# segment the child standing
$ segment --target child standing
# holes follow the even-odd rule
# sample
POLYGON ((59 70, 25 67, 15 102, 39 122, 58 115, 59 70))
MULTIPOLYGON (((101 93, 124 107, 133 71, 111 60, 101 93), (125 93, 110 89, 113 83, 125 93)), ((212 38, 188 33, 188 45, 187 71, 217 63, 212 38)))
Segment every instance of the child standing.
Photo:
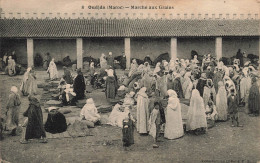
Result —
POLYGON ((154 141, 153 148, 157 148, 160 147, 156 144, 160 133, 161 117, 159 109, 160 109, 160 104, 157 102, 154 103, 154 108, 151 113, 149 121, 149 133, 154 139, 154 141))
POLYGON ((122 134, 123 138, 122 139, 124 148, 131 146, 133 143, 134 145, 134 121, 132 120, 130 112, 128 112, 128 117, 126 117, 123 121, 123 125, 122 134))
POLYGON ((232 123, 231 127, 235 127, 234 123, 236 122, 236 126, 239 127, 244 127, 241 125, 239 125, 238 107, 237 102, 237 97, 235 95, 235 91, 233 88, 231 91, 231 94, 228 98, 228 112, 229 112, 232 123))
POLYGON ((216 107, 211 99, 208 103, 208 105, 206 107, 206 115, 208 128, 211 128, 215 126, 215 121, 217 118, 217 114, 216 107))

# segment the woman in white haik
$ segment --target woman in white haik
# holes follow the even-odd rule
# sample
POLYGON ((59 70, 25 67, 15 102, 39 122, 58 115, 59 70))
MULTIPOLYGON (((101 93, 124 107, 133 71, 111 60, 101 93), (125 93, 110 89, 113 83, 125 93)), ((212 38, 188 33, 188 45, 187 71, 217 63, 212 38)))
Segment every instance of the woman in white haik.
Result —
POLYGON ((182 137, 184 134, 182 119, 181 110, 181 106, 179 100, 175 91, 170 89, 167 92, 169 96, 167 108, 166 112, 166 122, 164 134, 164 137, 170 139, 176 139, 182 137))
POLYGON ((80 117, 83 119, 85 119, 94 123, 98 123, 96 122, 100 121, 101 116, 99 115, 96 107, 92 98, 90 98, 86 100, 86 103, 82 109, 80 113, 80 117))
POLYGON ((49 73, 50 80, 53 80, 58 78, 58 73, 56 65, 54 61, 54 58, 52 58, 52 59, 47 70, 47 73, 49 73))
POLYGON ((187 131, 193 131, 196 135, 205 133, 206 131, 207 125, 205 109, 204 104, 203 98, 200 95, 199 91, 196 89, 195 88, 192 92, 191 101, 190 99, 190 104, 188 112, 187 127, 186 125, 187 131))

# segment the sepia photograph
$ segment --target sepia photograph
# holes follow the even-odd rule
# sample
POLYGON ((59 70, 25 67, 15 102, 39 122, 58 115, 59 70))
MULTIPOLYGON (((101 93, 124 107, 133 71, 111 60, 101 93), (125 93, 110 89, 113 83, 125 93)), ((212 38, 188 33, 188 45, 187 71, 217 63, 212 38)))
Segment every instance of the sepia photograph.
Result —
POLYGON ((260 163, 260 120, 259 116, 260 102, 259 92, 260 88, 259 58, 260 52, 260 0, 54 0, 0 0, 0 163, 167 163, 260 163))

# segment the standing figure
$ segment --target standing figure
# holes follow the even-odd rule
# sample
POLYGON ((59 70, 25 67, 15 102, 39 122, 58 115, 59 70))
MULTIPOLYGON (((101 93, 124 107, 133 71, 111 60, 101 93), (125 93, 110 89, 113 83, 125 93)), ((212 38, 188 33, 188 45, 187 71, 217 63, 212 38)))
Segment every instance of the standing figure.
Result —
POLYGON ((218 84, 218 88, 219 88, 218 92, 216 96, 216 107, 218 114, 218 120, 222 121, 226 121, 227 119, 227 108, 228 110, 227 101, 227 95, 225 87, 223 82, 221 80, 218 84))
POLYGON ((206 112, 207 122, 208 128, 211 128, 215 126, 215 120, 217 120, 217 114, 216 107, 211 99, 206 106, 206 112))
POLYGON ((18 127, 19 121, 19 114, 21 102, 20 97, 18 93, 18 88, 14 86, 12 86, 11 89, 11 94, 9 96, 7 103, 6 110, 7 108, 6 115, 6 129, 7 131, 11 131, 11 135, 16 135, 16 128, 18 127))
POLYGON ((122 134, 123 138, 122 137, 123 145, 124 147, 128 147, 132 145, 133 143, 134 145, 134 121, 132 120, 130 112, 128 112, 128 114, 127 118, 124 119, 123 122, 122 134))
POLYGON ((49 53, 46 53, 44 56, 43 63, 43 67, 46 71, 47 70, 49 65, 51 61, 51 57, 49 53))
POLYGON ((166 113, 166 122, 164 134, 164 137, 168 139, 174 139, 182 137, 184 134, 182 119, 181 111, 181 107, 180 102, 177 96, 177 93, 173 90, 169 90, 167 91, 169 96, 167 108, 166 113))
POLYGON ((30 66, 27 70, 27 71, 24 75, 21 86, 20 85, 20 89, 24 96, 30 95, 34 95, 37 94, 37 87, 36 76, 34 72, 30 66))
POLYGON ((137 71, 138 65, 135 59, 133 59, 131 64, 130 69, 128 76, 129 78, 132 77, 133 74, 137 71))
POLYGON ((41 143, 47 143, 46 134, 44 129, 43 120, 43 116, 41 107, 39 102, 38 99, 33 96, 29 95, 31 96, 28 96, 29 102, 29 106, 27 110, 25 111, 23 115, 26 117, 28 117, 28 122, 26 128, 25 136, 24 140, 19 141, 23 144, 29 143, 28 142, 28 140, 31 139, 38 138, 36 139, 42 138, 41 143))
POLYGON ((242 71, 243 74, 241 75, 243 76, 240 82, 240 96, 242 100, 245 105, 246 112, 248 112, 248 103, 249 93, 251 86, 252 83, 251 78, 248 74, 248 69, 246 66, 242 71))
POLYGON ((193 84, 191 80, 191 72, 186 72, 186 74, 184 76, 184 84, 183 82, 182 87, 185 100, 186 99, 190 99, 191 97, 191 95, 193 84))
POLYGON ((239 125, 239 113, 238 108, 237 101, 236 97, 237 98, 235 94, 235 90, 233 89, 231 90, 231 94, 228 98, 228 110, 232 123, 232 125, 230 126, 235 127, 234 123, 236 123, 237 128, 238 127, 242 127, 243 126, 239 125))
POLYGON ((91 62, 90 65, 90 76, 93 77, 95 72, 94 62, 91 62))
POLYGON ((117 81, 115 76, 114 75, 114 69, 113 71, 112 66, 110 69, 106 70, 107 74, 106 83, 105 82, 106 88, 105 90, 106 94, 106 98, 111 99, 115 99, 117 91, 117 81))
POLYGON ((148 107, 149 103, 149 99, 146 93, 146 87, 142 87, 139 92, 138 92, 136 96, 137 106, 137 131, 141 134, 145 134, 147 133, 149 129, 148 129, 149 111, 148 107))
POLYGON ((112 52, 109 52, 109 54, 107 58, 107 64, 113 68, 114 68, 114 57, 112 56, 112 52))
POLYGON ((100 59, 100 66, 103 70, 104 69, 107 67, 107 61, 104 53, 102 53, 100 59))
POLYGON ((201 97, 203 97, 204 87, 205 87, 207 82, 206 73, 202 73, 201 76, 198 81, 196 88, 199 92, 201 97))
POLYGON ((67 84, 73 84, 73 78, 70 71, 67 67, 63 67, 64 71, 63 79, 64 79, 67 84))
POLYGON ((160 126, 162 123, 160 111, 160 106, 159 102, 155 102, 154 105, 154 107, 151 113, 149 121, 149 134, 153 137, 154 141, 153 147, 155 148, 160 146, 157 145, 157 141, 160 134, 160 126))
POLYGON ((240 63, 240 67, 243 67, 244 65, 243 57, 244 59, 244 57, 241 51, 241 49, 238 49, 238 51, 236 55, 236 58, 239 59, 240 63))
POLYGON ((259 108, 260 110, 259 99, 260 99, 259 96, 259 86, 258 86, 256 78, 254 78, 256 77, 252 78, 252 85, 249 92, 249 98, 248 102, 249 106, 248 104, 249 110, 249 114, 255 116, 259 116, 259 108))
POLYGON ((192 92, 191 101, 190 99, 190 104, 187 116, 188 116, 187 123, 187 131, 193 131, 196 135, 201 134, 206 132, 207 125, 205 109, 203 99, 200 95, 199 91, 196 89, 195 88, 192 92))
POLYGON ((56 65, 54 61, 55 60, 53 57, 52 59, 47 70, 47 73, 49 73, 50 80, 54 80, 58 78, 58 71, 56 65))
POLYGON ((14 60, 13 61, 12 56, 7 57, 9 58, 8 61, 7 72, 9 76, 13 76, 16 75, 16 64, 14 60))
POLYGON ((38 53, 37 53, 34 59, 34 62, 35 66, 39 67, 43 65, 43 60, 42 56, 38 53))
POLYGON ((74 78, 73 89, 76 94, 76 99, 79 100, 84 98, 85 96, 85 92, 86 86, 85 79, 82 72, 81 73, 81 69, 78 69, 77 71, 77 75, 75 79, 74 78))
POLYGON ((217 70, 214 74, 213 79, 214 87, 217 94, 218 92, 218 83, 221 81, 223 81, 224 74, 223 73, 221 70, 217 70))
POLYGON ((15 53, 15 51, 12 51, 11 55, 9 55, 13 57, 12 58, 15 62, 16 64, 17 62, 17 57, 15 53))
POLYGON ((174 72, 172 76, 173 80, 173 89, 177 94, 179 99, 180 98, 184 98, 182 87, 181 81, 181 77, 180 74, 179 74, 175 72, 174 72))
POLYGON ((205 108, 207 106, 209 101, 211 100, 215 103, 213 104, 216 104, 216 93, 213 83, 211 79, 207 79, 206 87, 205 85, 204 88, 203 96, 204 104, 205 108))
POLYGON ((122 54, 123 52, 122 57, 120 61, 120 65, 123 70, 127 69, 126 68, 126 59, 127 61, 125 53, 123 51, 122 54))

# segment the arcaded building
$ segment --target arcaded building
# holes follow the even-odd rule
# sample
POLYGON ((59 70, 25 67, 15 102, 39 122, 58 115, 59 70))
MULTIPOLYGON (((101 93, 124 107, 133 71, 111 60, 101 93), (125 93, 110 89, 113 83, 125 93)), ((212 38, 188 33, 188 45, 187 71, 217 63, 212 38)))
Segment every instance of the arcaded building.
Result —
POLYGON ((4 18, 0 19, 0 51, 2 56, 6 53, 10 53, 15 50, 18 59, 18 63, 31 66, 33 63, 33 57, 38 53, 43 55, 48 52, 58 61, 69 55, 72 60, 77 60, 78 67, 82 67, 83 63, 83 57, 90 56, 94 58, 99 58, 102 53, 108 54, 111 50, 114 56, 119 56, 124 52, 127 57, 127 66, 130 67, 130 58, 144 59, 146 55, 150 56, 152 60, 163 53, 169 53, 172 58, 180 58, 189 59, 191 50, 195 50, 201 55, 210 53, 218 58, 223 56, 228 57, 234 56, 239 49, 249 54, 259 55, 260 47, 260 21, 256 15, 255 17, 243 15, 243 18, 231 18, 220 15, 216 18, 197 18, 193 17, 179 18, 162 17, 150 18, 145 18, 136 16, 133 18, 99 18, 92 17, 64 18, 51 17, 45 18, 4 18))

